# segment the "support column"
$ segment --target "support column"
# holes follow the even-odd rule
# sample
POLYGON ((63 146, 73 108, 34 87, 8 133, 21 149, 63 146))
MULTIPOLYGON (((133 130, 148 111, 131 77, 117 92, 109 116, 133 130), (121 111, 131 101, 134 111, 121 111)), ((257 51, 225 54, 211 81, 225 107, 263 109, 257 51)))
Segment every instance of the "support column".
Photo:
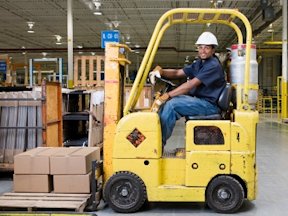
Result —
POLYGON ((282 120, 285 121, 286 121, 288 116, 287 97, 287 79, 288 75, 287 66, 287 1, 285 0, 281 2, 283 3, 282 8, 283 25, 282 44, 282 101, 282 106, 281 104, 282 110, 282 120))
POLYGON ((67 34, 68 60, 68 68, 67 66, 68 74, 68 88, 73 88, 73 15, 72 10, 73 4, 73 0, 67 0, 67 34))

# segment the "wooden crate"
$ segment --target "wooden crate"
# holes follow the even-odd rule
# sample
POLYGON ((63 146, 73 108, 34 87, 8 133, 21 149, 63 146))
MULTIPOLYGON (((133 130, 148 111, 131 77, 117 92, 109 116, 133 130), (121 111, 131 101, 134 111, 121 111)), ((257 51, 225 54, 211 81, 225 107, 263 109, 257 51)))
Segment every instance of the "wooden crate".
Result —
POLYGON ((4 193, 0 198, 0 208, 5 209, 11 208, 15 209, 19 208, 23 208, 30 212, 37 210, 43 209, 47 210, 48 209, 52 210, 59 209, 65 210, 69 209, 78 212, 83 212, 86 206, 91 195, 89 194, 65 194, 43 193, 4 193))
POLYGON ((103 56, 75 56, 74 59, 74 85, 76 88, 79 87, 85 88, 88 87, 95 87, 104 86, 104 63, 105 57, 103 56))
POLYGON ((59 147, 63 145, 63 131, 62 127, 63 123, 62 118, 62 96, 61 87, 60 83, 56 82, 47 82, 44 80, 42 84, 42 98, 44 99, 44 103, 42 103, 42 109, 43 133, 43 146, 50 147, 59 147))

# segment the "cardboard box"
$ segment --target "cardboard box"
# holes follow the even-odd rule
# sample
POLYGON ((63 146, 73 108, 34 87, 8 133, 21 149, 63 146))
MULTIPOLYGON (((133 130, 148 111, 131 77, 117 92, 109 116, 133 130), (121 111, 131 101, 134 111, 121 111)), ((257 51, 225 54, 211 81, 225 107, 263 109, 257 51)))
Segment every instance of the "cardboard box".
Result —
POLYGON ((28 175, 14 174, 13 178, 14 188, 14 192, 29 192, 47 193, 51 192, 52 188, 52 176, 50 175, 28 175))
POLYGON ((54 193, 90 193, 91 171, 90 173, 83 175, 55 175, 53 176, 54 186, 54 193))
POLYGON ((50 161, 49 157, 53 154, 59 150, 57 148, 41 147, 37 147, 39 148, 32 149, 14 156, 14 173, 17 174, 49 174, 50 172, 50 161))
POLYGON ((68 175, 70 174, 81 175, 89 173, 92 169, 92 161, 95 160, 100 160, 100 148, 98 147, 73 147, 69 148, 62 148, 62 150, 50 156, 50 174, 55 175, 68 175))
MULTIPOLYGON (((137 103, 135 107, 137 109, 150 109, 151 106, 153 102, 152 87, 151 85, 145 85, 142 90, 140 95, 139 96, 137 103)), ((132 88, 132 84, 126 84, 125 87, 125 93, 124 98, 125 104, 126 104, 130 95, 132 88)))

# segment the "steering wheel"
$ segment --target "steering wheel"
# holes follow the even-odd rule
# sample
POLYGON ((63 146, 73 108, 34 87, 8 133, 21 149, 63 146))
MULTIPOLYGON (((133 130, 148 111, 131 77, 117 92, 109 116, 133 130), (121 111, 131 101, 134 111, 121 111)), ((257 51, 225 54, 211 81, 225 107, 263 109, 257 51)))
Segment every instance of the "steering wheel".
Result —
POLYGON ((163 93, 171 91, 173 88, 177 87, 177 85, 169 80, 162 78, 157 77, 155 78, 165 83, 166 84, 165 89, 164 88, 161 92, 163 95, 163 93))

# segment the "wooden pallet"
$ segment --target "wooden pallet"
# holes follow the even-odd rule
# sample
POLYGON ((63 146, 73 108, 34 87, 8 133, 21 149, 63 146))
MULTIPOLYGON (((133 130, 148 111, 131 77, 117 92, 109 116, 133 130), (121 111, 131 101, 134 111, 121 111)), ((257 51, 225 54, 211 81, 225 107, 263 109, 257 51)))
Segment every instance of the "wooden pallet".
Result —
POLYGON ((91 195, 92 194, 66 194, 44 193, 4 193, 0 198, 0 208, 22 208, 27 209, 28 212, 35 211, 35 209, 61 209, 65 210, 69 209, 78 212, 83 212, 91 195))
POLYGON ((93 87, 105 86, 104 85, 104 78, 100 76, 105 74, 104 73, 104 66, 105 56, 101 56, 98 55, 94 56, 75 56, 74 59, 74 86, 77 88, 83 89, 87 89, 93 87))
POLYGON ((0 163, 0 172, 10 172, 14 170, 14 164, 8 163, 0 163))

